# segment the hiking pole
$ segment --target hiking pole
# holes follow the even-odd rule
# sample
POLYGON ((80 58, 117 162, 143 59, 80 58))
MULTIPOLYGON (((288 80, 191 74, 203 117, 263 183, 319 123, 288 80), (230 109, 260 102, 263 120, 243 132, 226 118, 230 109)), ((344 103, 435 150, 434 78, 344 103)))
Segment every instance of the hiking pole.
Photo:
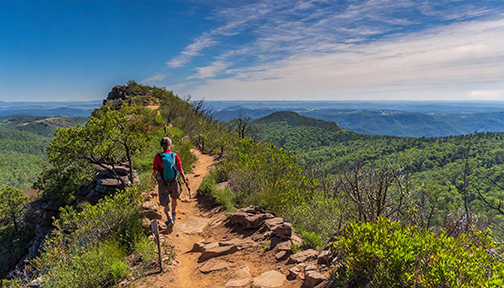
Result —
POLYGON ((191 191, 189 185, 187 181, 185 181, 186 187, 188 191, 189 196, 190 200, 192 198, 191 195, 191 191))

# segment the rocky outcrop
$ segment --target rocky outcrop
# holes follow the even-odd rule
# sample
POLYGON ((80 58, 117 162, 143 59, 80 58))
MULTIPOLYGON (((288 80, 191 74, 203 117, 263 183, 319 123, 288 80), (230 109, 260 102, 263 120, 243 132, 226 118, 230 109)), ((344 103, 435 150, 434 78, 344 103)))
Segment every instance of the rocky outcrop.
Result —
POLYGON ((94 185, 92 185, 90 190, 85 197, 86 200, 94 204, 104 197, 111 194, 124 189, 128 186, 134 184, 138 184, 140 181, 138 174, 134 169, 132 172, 133 183, 129 180, 129 167, 124 164, 118 164, 113 167, 106 165, 106 168, 98 167, 99 171, 93 178, 94 182, 94 185))
POLYGON ((126 86, 116 85, 108 94, 107 99, 103 100, 103 105, 108 105, 112 107, 120 107, 121 103, 125 101, 130 104, 131 104, 133 98, 137 96, 142 96, 142 104, 146 105, 152 102, 158 102, 160 101, 151 97, 146 93, 140 90, 133 86, 126 86))
POLYGON ((270 219, 275 217, 275 214, 271 211, 269 211, 257 206, 250 206, 245 208, 237 210, 230 215, 230 222, 233 224, 237 224, 241 225, 244 229, 257 229, 262 224, 264 220, 270 219))

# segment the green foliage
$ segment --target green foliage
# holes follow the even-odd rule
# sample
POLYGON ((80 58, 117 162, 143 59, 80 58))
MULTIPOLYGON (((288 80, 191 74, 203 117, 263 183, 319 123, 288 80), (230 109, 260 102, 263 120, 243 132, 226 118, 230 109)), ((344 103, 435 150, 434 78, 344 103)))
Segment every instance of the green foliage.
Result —
POLYGON ((43 277, 42 285, 45 287, 101 287, 116 283, 120 279, 129 274, 129 266, 126 262, 126 255, 117 242, 111 241, 106 241, 98 246, 88 249, 82 249, 67 256, 64 261, 57 262, 50 267, 50 273, 43 277))
POLYGON ((464 234, 457 238, 451 237, 442 232, 438 236, 425 230, 419 231, 415 226, 403 227, 398 223, 381 217, 376 222, 354 223, 348 226, 344 235, 331 245, 331 251, 340 259, 344 269, 339 269, 335 275, 337 287, 363 287, 372 282, 374 286, 381 287, 494 287, 504 285, 504 263, 493 258, 487 251, 494 247, 490 231, 485 232, 477 231, 470 235, 464 234))
POLYGON ((136 243, 135 246, 135 252, 139 254, 143 262, 149 264, 155 262, 156 260, 157 255, 156 250, 155 243, 151 241, 144 235, 142 235, 136 243))
POLYGON ((233 202, 235 197, 236 197, 234 193, 227 187, 223 189, 217 189, 217 184, 215 180, 216 176, 213 170, 209 175, 204 178, 198 190, 199 193, 210 196, 214 198, 216 203, 223 205, 229 211, 235 210, 234 204, 233 202))
POLYGON ((0 222, 4 221, 8 221, 12 223, 16 231, 18 230, 18 219, 24 209, 24 205, 29 199, 22 194, 24 193, 20 190, 9 186, 0 186, 0 222))
POLYGON ((324 242, 319 235, 314 232, 309 232, 301 230, 297 232, 299 233, 303 240, 303 244, 302 248, 305 249, 311 249, 322 250, 324 247, 324 242))
POLYGON ((25 204, 29 199, 23 195, 21 190, 8 186, 0 186, 0 278, 2 278, 13 266, 17 264, 19 257, 25 254, 27 250, 27 245, 32 238, 34 233, 34 229, 33 225, 28 225, 23 220, 26 209, 25 204))
POLYGON ((37 267, 41 272, 50 271, 44 275, 44 281, 47 287, 66 287, 66 285, 75 285, 73 287, 96 287, 114 283, 128 272, 129 268, 125 261, 125 256, 138 248, 148 232, 141 224, 141 217, 137 210, 141 192, 134 186, 122 193, 118 193, 113 197, 105 197, 96 206, 84 205, 80 212, 71 207, 61 208, 60 218, 54 224, 57 229, 53 231, 47 239, 42 256, 35 261, 37 267))
POLYGON ((315 192, 316 183, 314 179, 306 177, 299 165, 295 164, 297 159, 292 153, 279 148, 272 144, 263 142, 255 143, 250 139, 244 139, 236 142, 236 146, 233 151, 223 163, 227 170, 231 188, 236 195, 235 202, 239 207, 254 204, 258 204, 268 209, 279 211, 290 206, 295 206, 300 205, 311 199, 315 192))

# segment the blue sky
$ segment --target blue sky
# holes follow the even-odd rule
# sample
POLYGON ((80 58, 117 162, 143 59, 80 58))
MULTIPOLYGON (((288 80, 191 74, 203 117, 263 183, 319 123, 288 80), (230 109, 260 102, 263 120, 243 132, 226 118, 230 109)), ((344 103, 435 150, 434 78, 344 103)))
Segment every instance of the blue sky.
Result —
POLYGON ((191 95, 192 99, 224 100, 504 100, 504 0, 483 1, 379 0, 316 1, 275 0, 261 1, 196 1, 17 1, 1 0, 0 5, 0 101, 98 100, 105 98, 114 85, 123 85, 130 79, 146 84, 166 87, 181 96, 191 95))

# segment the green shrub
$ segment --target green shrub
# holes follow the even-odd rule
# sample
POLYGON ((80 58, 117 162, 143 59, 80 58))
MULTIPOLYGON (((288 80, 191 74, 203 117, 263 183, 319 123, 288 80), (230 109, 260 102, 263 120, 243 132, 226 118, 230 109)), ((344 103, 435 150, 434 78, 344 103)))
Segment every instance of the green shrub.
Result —
POLYGON ((322 250, 324 247, 324 242, 319 235, 314 232, 300 231, 299 232, 303 240, 303 243, 302 248, 305 249, 311 249, 322 250))
POLYGON ((223 189, 216 189, 213 195, 217 203, 222 205, 225 206, 228 211, 233 211, 236 209, 233 204, 233 201, 235 197, 235 194, 227 187, 223 189))
POLYGON ((228 211, 232 211, 236 209, 234 206, 233 201, 236 195, 227 187, 223 189, 217 189, 217 184, 215 178, 216 174, 212 171, 209 175, 204 178, 198 190, 202 195, 210 196, 214 198, 216 203, 223 205, 228 211))
POLYGON ((215 180, 212 176, 211 174, 207 176, 205 176, 205 177, 200 185, 198 189, 198 192, 203 195, 212 196, 212 195, 216 189, 217 185, 216 181, 215 180))
POLYGON ((420 231, 414 226, 404 228, 398 223, 381 217, 375 222, 349 224, 347 228, 345 234, 332 244, 331 249, 334 254, 339 257, 344 265, 335 273, 336 283, 344 287, 365 286, 372 282, 374 287, 501 287, 504 283, 504 264, 492 258, 488 251, 494 247, 490 231, 482 232, 477 230, 471 235, 462 234, 459 238, 448 237, 444 232, 437 236, 427 231, 420 231))
POLYGON ((83 249, 67 256, 64 261, 57 262, 50 268, 50 273, 43 278, 42 286, 47 287, 101 287, 115 283, 121 278, 129 274, 129 267, 126 261, 126 255, 118 242, 112 241, 108 241, 94 248, 88 249, 83 249))
POLYGON ((149 241, 148 237, 144 236, 140 237, 138 241, 136 242, 135 247, 135 252, 139 254, 143 262, 148 265, 156 260, 156 256, 157 256, 155 244, 154 242, 149 241))

